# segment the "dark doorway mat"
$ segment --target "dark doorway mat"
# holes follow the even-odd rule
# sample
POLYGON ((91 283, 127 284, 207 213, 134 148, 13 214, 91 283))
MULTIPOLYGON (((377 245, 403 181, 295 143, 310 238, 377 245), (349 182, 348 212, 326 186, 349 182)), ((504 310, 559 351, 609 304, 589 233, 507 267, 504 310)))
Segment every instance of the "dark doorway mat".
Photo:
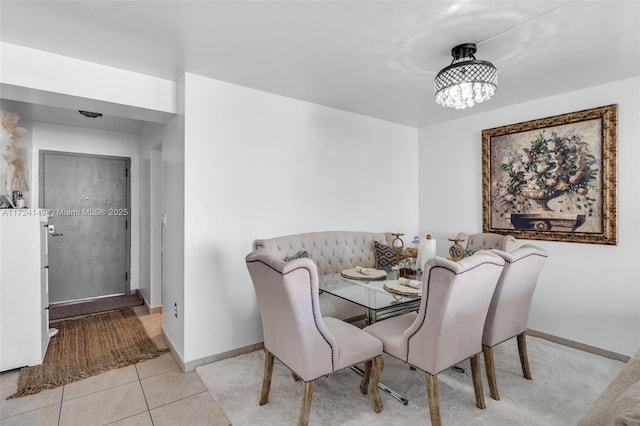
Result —
POLYGON ((107 311, 141 305, 145 302, 138 291, 137 291, 128 295, 115 296, 93 299, 93 300, 57 305, 51 305, 49 309, 49 319, 50 321, 107 311))

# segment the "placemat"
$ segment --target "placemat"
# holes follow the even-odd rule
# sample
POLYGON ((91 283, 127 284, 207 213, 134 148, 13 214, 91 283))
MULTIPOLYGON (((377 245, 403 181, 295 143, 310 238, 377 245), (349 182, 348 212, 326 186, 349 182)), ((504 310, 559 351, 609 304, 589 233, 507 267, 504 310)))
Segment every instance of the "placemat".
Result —
POLYGON ((359 280, 372 281, 385 280, 387 276, 387 272, 383 270, 379 270, 372 268, 359 268, 359 270, 356 268, 351 268, 345 270, 341 272, 341 276, 346 278, 359 280))
POLYGON ((388 292, 405 296, 417 297, 421 297, 422 293, 422 288, 415 288, 400 284, 398 281, 390 281, 385 283, 383 287, 388 292))

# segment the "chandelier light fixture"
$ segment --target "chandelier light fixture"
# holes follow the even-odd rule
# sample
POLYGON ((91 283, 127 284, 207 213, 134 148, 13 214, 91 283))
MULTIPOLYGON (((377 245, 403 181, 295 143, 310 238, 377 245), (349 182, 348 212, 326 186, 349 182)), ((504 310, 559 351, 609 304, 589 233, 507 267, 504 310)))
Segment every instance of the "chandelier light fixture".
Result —
POLYGON ((477 49, 475 43, 465 43, 454 47, 451 52, 453 59, 451 64, 440 71, 436 76, 434 81, 435 99, 439 105, 458 109, 470 107, 487 100, 494 94, 497 87, 497 71, 491 62, 476 59, 474 55, 477 49))

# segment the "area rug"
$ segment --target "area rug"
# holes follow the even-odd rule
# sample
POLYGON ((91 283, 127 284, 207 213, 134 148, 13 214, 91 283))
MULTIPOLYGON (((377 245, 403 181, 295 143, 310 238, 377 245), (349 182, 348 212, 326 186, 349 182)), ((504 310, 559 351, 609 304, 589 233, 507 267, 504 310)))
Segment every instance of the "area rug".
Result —
POLYGON ((17 392, 6 399, 37 393, 44 389, 53 388, 96 375, 111 369, 118 368, 156 357, 165 350, 160 350, 149 337, 141 321, 130 307, 125 309, 57 322, 55 326, 59 331, 50 341, 43 364, 36 366, 21 368, 19 375, 17 392))
POLYGON ((51 305, 49 311, 49 318, 51 321, 61 319, 90 314, 142 305, 144 301, 140 293, 136 291, 128 295, 114 296, 99 298, 88 301, 73 303, 58 305, 51 305))
MULTIPOLYGON (((483 410, 476 408, 469 363, 461 363, 464 374, 451 369, 439 374, 440 409, 443 425, 575 425, 622 367, 623 363, 529 336, 527 343, 533 380, 526 380, 522 376, 515 340, 498 346, 494 349, 497 379, 501 398, 498 402, 490 398, 483 364, 483 382, 487 408, 483 410)), ((429 424, 429 414, 424 373, 410 370, 407 366, 394 358, 385 356, 385 364, 381 381, 409 399, 408 405, 401 405, 384 392, 379 392, 385 406, 380 414, 375 413, 369 396, 362 395, 358 389, 360 378, 349 369, 318 380, 313 391, 310 425, 391 425, 404 426, 429 424)), ((257 351, 199 367, 195 369, 233 426, 297 424, 302 393, 300 382, 293 381, 290 371, 276 360, 268 404, 259 407, 264 358, 264 351, 257 351)))

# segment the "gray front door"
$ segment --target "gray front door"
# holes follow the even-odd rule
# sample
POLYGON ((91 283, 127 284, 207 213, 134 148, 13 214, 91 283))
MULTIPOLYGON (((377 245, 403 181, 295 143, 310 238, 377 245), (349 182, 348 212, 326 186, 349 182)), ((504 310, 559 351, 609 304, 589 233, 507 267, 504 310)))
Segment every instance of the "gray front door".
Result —
POLYGON ((130 215, 129 178, 130 158, 98 156, 60 152, 40 151, 40 207, 53 212, 48 223, 54 227, 49 238, 49 293, 51 304, 111 295, 126 294, 129 290, 130 215))

